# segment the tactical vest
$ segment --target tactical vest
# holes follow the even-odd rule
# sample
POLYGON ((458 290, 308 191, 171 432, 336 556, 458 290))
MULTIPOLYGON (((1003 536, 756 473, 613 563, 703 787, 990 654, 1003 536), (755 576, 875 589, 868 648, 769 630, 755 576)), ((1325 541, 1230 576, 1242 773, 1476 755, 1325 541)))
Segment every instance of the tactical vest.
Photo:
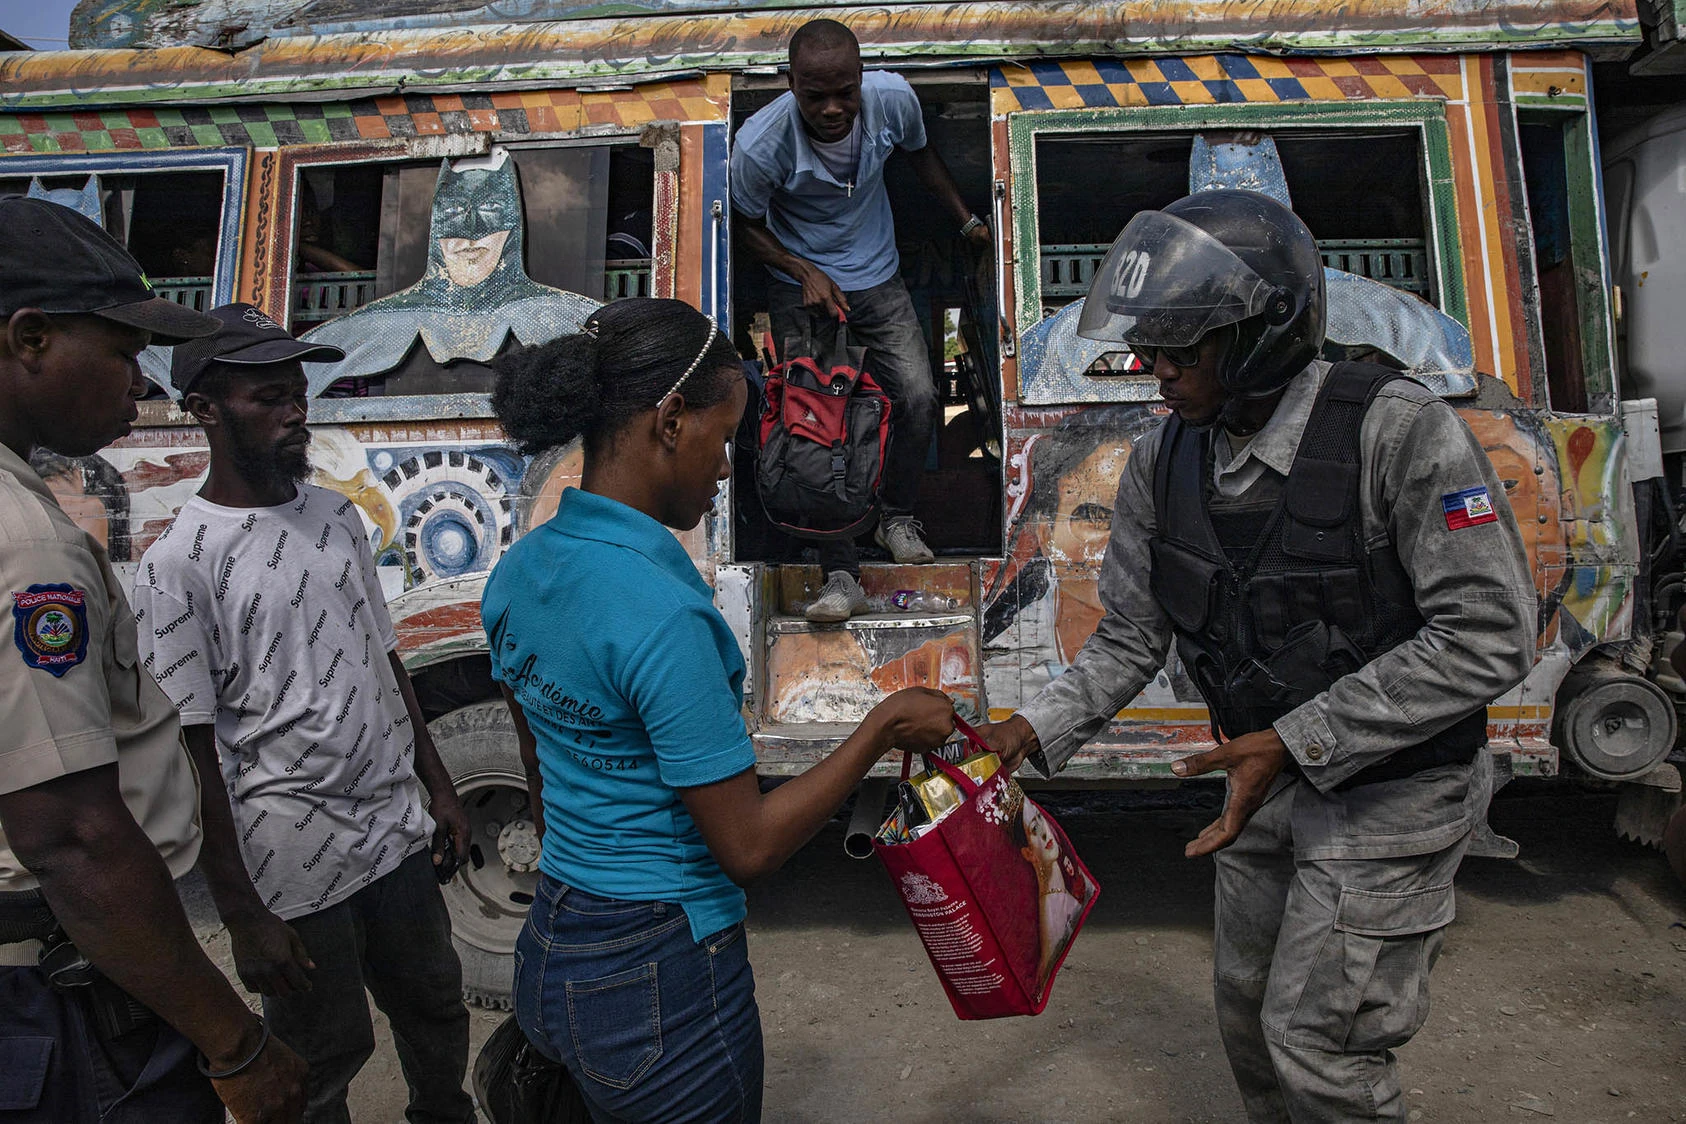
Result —
MULTIPOLYGON (((1391 543, 1366 549, 1361 504, 1360 432, 1365 413, 1379 389, 1404 374, 1373 364, 1339 363, 1330 370, 1319 392, 1285 484, 1269 476, 1248 492, 1249 500, 1227 501, 1216 495, 1212 478, 1214 430, 1194 431, 1174 415, 1167 422, 1155 465, 1154 499, 1158 533, 1150 543, 1152 593, 1173 623, 1179 655, 1207 704, 1218 741, 1263 729, 1349 674, 1414 636, 1425 622, 1415 608, 1412 587, 1391 543)), ((1487 739, 1484 705, 1422 743, 1399 751, 1343 783, 1342 788, 1405 776, 1440 765, 1469 762, 1487 739)))

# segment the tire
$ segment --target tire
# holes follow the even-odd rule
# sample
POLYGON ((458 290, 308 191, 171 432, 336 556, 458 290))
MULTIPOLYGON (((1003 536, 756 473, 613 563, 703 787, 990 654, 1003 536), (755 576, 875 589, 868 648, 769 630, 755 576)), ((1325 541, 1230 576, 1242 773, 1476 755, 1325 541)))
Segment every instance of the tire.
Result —
POLYGON ((531 903, 537 878, 536 840, 514 723, 502 700, 465 705, 430 722, 428 728, 470 821, 472 842, 455 878, 443 888, 452 923, 452 938, 462 964, 464 1000, 501 1011, 511 1009, 514 945, 531 903))
POLYGON ((1671 867, 1682 883, 1686 885, 1686 805, 1675 812, 1668 825, 1664 836, 1663 849, 1671 867))

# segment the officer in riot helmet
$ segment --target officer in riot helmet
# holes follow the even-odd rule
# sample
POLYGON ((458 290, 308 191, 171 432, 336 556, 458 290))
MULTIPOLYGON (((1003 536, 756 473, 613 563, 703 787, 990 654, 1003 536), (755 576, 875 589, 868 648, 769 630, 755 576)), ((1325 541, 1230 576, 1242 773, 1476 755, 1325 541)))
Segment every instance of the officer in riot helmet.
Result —
POLYGON ((1226 771, 1224 811, 1185 850, 1216 857, 1215 1006, 1227 1053, 1251 1121, 1406 1119, 1392 1051, 1412 1037, 1427 1016, 1427 977, 1453 913, 1452 880, 1492 793, 1484 707, 1524 678, 1535 650, 1535 590, 1515 520, 1483 449, 1450 405, 1390 367, 1318 360, 1324 334, 1324 279, 1314 236, 1286 206, 1255 192, 1212 189, 1134 216, 1099 267, 1079 323, 1080 335, 1126 344, 1156 379, 1171 416, 1134 447, 1121 477, 1099 589, 1105 616, 1067 670, 1013 716, 984 733, 1010 767, 1027 760, 1046 776, 1057 771, 1158 673, 1172 643, 1210 710, 1216 748, 1176 762, 1178 777, 1226 771))

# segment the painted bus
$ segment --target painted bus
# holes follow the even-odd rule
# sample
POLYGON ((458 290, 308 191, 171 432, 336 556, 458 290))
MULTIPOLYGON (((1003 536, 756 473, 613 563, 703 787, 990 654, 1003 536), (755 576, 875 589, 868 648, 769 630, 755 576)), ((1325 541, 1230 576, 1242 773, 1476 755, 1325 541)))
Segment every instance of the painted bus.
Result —
MULTIPOLYGON (((765 777, 796 773, 828 750, 884 694, 911 684, 944 689, 967 715, 1003 718, 1062 669, 1100 618, 1096 584, 1119 467, 1164 413, 1153 383, 1123 355, 1075 336, 1075 319, 1097 261, 1131 215, 1208 185, 1248 185, 1289 200, 1320 241, 1331 298, 1331 354, 1381 357, 1451 399, 1488 449, 1524 530, 1541 598, 1539 661, 1526 682, 1488 708, 1499 778, 1573 774, 1654 792, 1674 791, 1675 699, 1654 682, 1658 580, 1672 563, 1654 529, 1667 502, 1654 404, 1619 394, 1594 92, 1596 67, 1621 62, 1646 42, 1635 0, 1259 0, 810 4, 724 0, 449 2, 83 0, 67 52, 0 54, 0 191, 33 192, 85 210, 128 244, 161 291, 194 308, 248 300, 299 334, 344 345, 345 363, 311 369, 314 480, 351 498, 366 524, 407 666, 472 819, 476 842, 448 896, 470 997, 507 1003, 510 953, 535 880, 537 841, 509 719, 491 681, 477 604, 487 573, 514 538, 550 517, 581 469, 577 448, 519 456, 490 414, 488 361, 504 350, 574 329, 597 303, 635 294, 680 297, 714 317, 749 361, 767 362, 764 274, 734 243, 727 170, 735 127, 782 92, 789 34, 820 9, 855 29, 869 67, 897 69, 919 93, 929 136, 995 240, 979 253, 895 160, 888 173, 904 276, 921 315, 944 402, 917 509, 938 560, 923 566, 868 561, 862 578, 876 610, 838 626, 807 623, 800 611, 822 580, 802 546, 775 533, 755 502, 749 442, 712 518, 681 538, 736 632, 749 666, 745 712, 765 777), (454 226, 467 211, 496 216, 474 240, 454 226)), ((37 465, 67 507, 131 567, 201 481, 208 459, 201 435, 165 391, 166 353, 146 355, 157 382, 132 436, 97 457, 37 465)), ((1176 657, 1061 774, 1063 784, 1171 783, 1170 762, 1211 742, 1208 715, 1176 657)), ((1477 852, 1514 855, 1514 844, 1486 832, 1477 852)))

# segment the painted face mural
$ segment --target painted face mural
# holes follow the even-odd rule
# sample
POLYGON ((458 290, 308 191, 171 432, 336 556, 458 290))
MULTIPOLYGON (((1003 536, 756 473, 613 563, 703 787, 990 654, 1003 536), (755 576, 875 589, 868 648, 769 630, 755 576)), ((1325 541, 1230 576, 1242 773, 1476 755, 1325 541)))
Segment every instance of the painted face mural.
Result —
POLYGON ((1548 646, 1557 638, 1560 591, 1555 584, 1562 578, 1566 555, 1561 525, 1560 493, 1556 461, 1549 438, 1511 413, 1494 411, 1469 411, 1463 415, 1491 461, 1513 511, 1533 569, 1540 606, 1541 646, 1548 646))
POLYGON ((513 342, 534 344, 577 331, 599 302, 533 281, 525 271, 523 203, 516 166, 506 149, 496 147, 488 157, 442 162, 433 197, 428 263, 423 277, 415 284, 311 330, 301 338, 340 346, 348 356, 337 364, 305 364, 313 397, 337 379, 383 376, 403 364, 419 340, 432 360, 441 365, 464 360, 485 364, 513 342))
POLYGON ((1104 615, 1098 593, 1098 574, 1110 535, 1116 491, 1136 439, 1159 423, 1159 417, 1144 407, 1109 406, 1082 410, 1065 417, 1056 427, 1033 436, 1013 459, 1022 473, 1022 497, 1009 515, 1011 552, 986 593, 983 636, 985 645, 1011 649, 1024 669, 1026 699, 1044 674, 1050 678, 1068 665, 1104 615))
POLYGON ((500 282, 518 284, 523 276, 521 199, 512 162, 505 158, 499 166, 454 170, 448 164, 442 167, 434 198, 429 280, 437 280, 437 270, 442 268, 450 285, 467 289, 480 285, 500 270, 500 282))

